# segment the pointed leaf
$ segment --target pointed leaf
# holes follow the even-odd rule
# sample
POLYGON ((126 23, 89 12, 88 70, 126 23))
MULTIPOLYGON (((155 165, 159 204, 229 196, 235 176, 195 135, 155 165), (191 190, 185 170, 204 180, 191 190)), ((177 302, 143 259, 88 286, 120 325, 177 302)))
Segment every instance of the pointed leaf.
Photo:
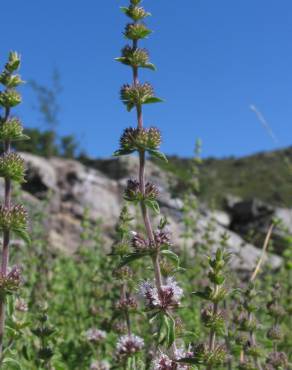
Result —
POLYGON ((29 233, 28 234, 27 230, 23 229, 17 229, 13 230, 16 235, 23 240, 23 241, 29 245, 31 244, 31 239, 29 233))
POLYGON ((146 99, 145 99, 143 103, 146 104, 158 103, 163 102, 163 100, 157 97, 150 97, 146 99))
POLYGON ((158 202, 156 200, 152 200, 146 199, 144 202, 146 206, 153 210, 155 214, 160 214, 160 208, 158 202))
POLYGON ((136 253, 137 252, 126 255, 122 258, 121 262, 120 262, 118 267, 120 268, 134 261, 144 257, 150 254, 148 253, 150 252, 136 253))
POLYGON ((135 150, 129 150, 122 149, 115 151, 113 154, 113 156, 120 156, 132 154, 135 150))
POLYGON ((165 249, 167 250, 161 250, 161 255, 162 255, 169 259, 173 262, 174 262, 176 267, 180 266, 179 265, 179 258, 173 251, 165 249))
POLYGON ((167 158, 164 153, 160 152, 157 150, 148 150, 148 151, 151 156, 163 161, 168 162, 167 158))
POLYGON ((149 69, 153 71, 156 71, 157 69, 155 65, 151 63, 148 63, 144 65, 143 68, 149 69))

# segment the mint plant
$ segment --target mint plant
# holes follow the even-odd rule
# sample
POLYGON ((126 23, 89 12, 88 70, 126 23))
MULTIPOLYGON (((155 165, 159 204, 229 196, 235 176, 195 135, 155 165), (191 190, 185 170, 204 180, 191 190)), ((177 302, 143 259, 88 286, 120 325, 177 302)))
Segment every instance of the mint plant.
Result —
POLYGON ((133 251, 122 258, 120 267, 140 258, 150 257, 154 274, 154 281, 145 281, 140 284, 140 293, 144 298, 146 308, 151 318, 151 323, 155 322, 157 331, 155 336, 157 345, 164 345, 168 348, 172 347, 172 356, 175 356, 176 349, 175 342, 175 320, 173 312, 180 304, 183 292, 173 277, 175 270, 171 271, 171 276, 163 276, 161 269, 161 258, 167 258, 174 262, 178 268, 178 257, 170 249, 171 243, 165 220, 161 220, 159 227, 155 230, 149 214, 159 215, 160 211, 158 201, 159 192, 156 185, 146 181, 145 176, 146 155, 166 161, 165 155, 159 151, 161 143, 161 133, 157 127, 144 127, 142 107, 146 105, 163 101, 155 95, 152 85, 148 82, 142 83, 139 79, 139 70, 145 68, 155 71, 155 67, 150 61, 148 50, 139 47, 139 42, 152 34, 143 21, 150 15, 141 5, 141 0, 131 0, 129 7, 123 7, 122 11, 132 20, 125 28, 124 35, 131 43, 123 48, 121 57, 115 59, 132 69, 132 83, 123 85, 120 92, 121 99, 129 112, 135 109, 137 118, 137 126, 126 128, 120 139, 120 148, 113 154, 117 156, 126 155, 136 152, 139 158, 139 168, 138 179, 130 179, 125 190, 124 198, 133 204, 140 206, 146 234, 134 233, 131 244, 133 251))
POLYGON ((0 139, 3 144, 3 153, 0 159, 0 175, 4 180, 4 201, 0 208, 0 228, 3 235, 3 241, 1 257, 0 286, 0 355, 3 361, 2 351, 3 352, 5 320, 6 303, 8 295, 14 294, 18 291, 22 281, 21 274, 21 267, 17 266, 9 267, 9 253, 10 239, 13 234, 27 242, 30 241, 27 229, 27 213, 23 206, 19 204, 12 204, 12 186, 13 182, 20 183, 24 182, 24 161, 18 154, 12 151, 12 144, 16 141, 29 139, 23 133, 23 128, 19 119, 11 115, 11 109, 20 104, 22 99, 16 88, 23 83, 21 77, 16 73, 20 66, 21 62, 19 54, 15 52, 11 52, 7 62, 0 76, 0 82, 4 89, 0 93, 0 106, 1 110, 0 123, 0 139))

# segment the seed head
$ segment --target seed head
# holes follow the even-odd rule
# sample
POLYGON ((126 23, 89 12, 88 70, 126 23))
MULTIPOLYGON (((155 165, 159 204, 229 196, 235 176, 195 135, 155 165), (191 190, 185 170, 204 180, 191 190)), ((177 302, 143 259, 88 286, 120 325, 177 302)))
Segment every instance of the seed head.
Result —
POLYGON ((140 351, 141 351, 144 346, 144 340, 138 336, 137 336, 133 334, 129 335, 124 335, 120 337, 117 343, 116 349, 117 357, 120 358, 125 358, 132 356, 140 351))

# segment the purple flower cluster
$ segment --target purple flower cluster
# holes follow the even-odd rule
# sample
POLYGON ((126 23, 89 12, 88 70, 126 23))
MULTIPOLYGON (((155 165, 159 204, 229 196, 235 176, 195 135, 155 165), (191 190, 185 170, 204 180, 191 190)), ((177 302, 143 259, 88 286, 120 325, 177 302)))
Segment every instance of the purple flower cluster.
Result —
POLYGON ((106 338, 106 332, 95 328, 90 328, 92 329, 87 330, 86 335, 85 333, 86 338, 89 342, 98 343, 102 341, 106 338))
POLYGON ((174 355, 174 359, 171 359, 167 354, 161 353, 156 358, 153 362, 152 367, 153 370, 187 370, 191 368, 187 365, 178 363, 176 361, 182 358, 184 358, 193 355, 189 352, 187 352, 182 348, 178 348, 177 350, 176 348, 174 355))
POLYGON ((127 357, 135 354, 141 350, 144 346, 144 340, 138 336, 134 335, 135 334, 132 334, 128 335, 124 335, 120 337, 117 343, 116 352, 118 357, 127 357))
POLYGON ((159 293, 157 288, 151 282, 147 281, 142 282, 140 286, 140 293, 145 299, 147 306, 152 309, 157 308, 166 309, 170 307, 176 307, 180 305, 180 301, 183 295, 183 290, 179 287, 177 283, 173 277, 168 277, 165 284, 161 286, 161 290, 159 293))

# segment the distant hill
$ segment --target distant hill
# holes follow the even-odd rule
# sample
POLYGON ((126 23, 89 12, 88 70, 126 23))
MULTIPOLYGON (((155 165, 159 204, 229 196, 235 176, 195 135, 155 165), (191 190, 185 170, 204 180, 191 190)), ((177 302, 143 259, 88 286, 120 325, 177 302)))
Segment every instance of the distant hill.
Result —
MULTIPOLYGON (((271 204, 284 207, 292 207, 292 147, 279 150, 268 152, 264 152, 244 157, 238 158, 231 157, 222 159, 210 158, 204 159, 200 168, 200 179, 201 187, 200 198, 210 204, 214 204, 217 207, 222 207, 224 198, 228 194, 241 197, 245 199, 256 197, 271 204)), ((177 184, 174 186, 173 191, 178 193, 187 188, 190 177, 190 167, 192 163, 191 159, 171 156, 167 165, 155 162, 164 168, 165 170, 175 174, 178 180, 177 184)))

